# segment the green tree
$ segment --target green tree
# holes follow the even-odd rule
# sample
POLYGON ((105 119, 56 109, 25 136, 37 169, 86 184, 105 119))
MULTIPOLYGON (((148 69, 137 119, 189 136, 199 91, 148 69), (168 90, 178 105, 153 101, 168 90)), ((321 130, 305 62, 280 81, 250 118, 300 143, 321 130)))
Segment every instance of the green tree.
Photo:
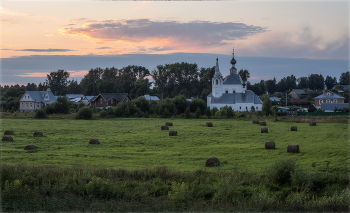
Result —
POLYGON ((247 82, 248 78, 250 78, 250 74, 248 70, 244 69, 245 70, 241 69, 238 74, 241 78, 243 82, 247 82))
POLYGON ((184 113, 187 107, 189 106, 189 102, 187 101, 185 96, 183 95, 177 95, 179 96, 175 96, 175 98, 173 100, 176 109, 178 114, 184 113))
POLYGON ((143 97, 138 97, 138 98, 133 100, 132 103, 133 104, 143 112, 148 112, 150 109, 150 102, 143 97))
POLYGON ((276 81, 275 79, 273 80, 269 80, 265 81, 265 90, 269 93, 267 94, 272 94, 276 92, 276 81))
POLYGON ((269 99, 269 95, 264 95, 263 102, 262 110, 263 114, 267 116, 267 115, 271 114, 271 110, 272 104, 271 100, 269 99))
POLYGON ((301 77, 297 79, 297 84, 298 82, 297 88, 301 89, 308 88, 308 77, 301 77))
POLYGON ((333 79, 331 76, 327 76, 324 83, 326 84, 327 88, 328 89, 332 89, 337 82, 335 76, 333 79))
POLYGON ((322 90, 324 87, 324 79, 322 75, 320 74, 321 75, 315 74, 311 74, 308 79, 309 84, 309 88, 312 90, 322 90))
POLYGON ((158 109, 158 113, 163 117, 168 117, 174 114, 175 112, 175 105, 171 99, 169 98, 165 98, 167 99, 164 99, 159 102, 158 109))
POLYGON ((99 88, 102 82, 102 79, 103 69, 99 68, 91 69, 89 71, 84 77, 81 81, 80 86, 81 84, 81 90, 84 95, 97 95, 100 93, 99 88))
POLYGON ((206 105, 205 101, 202 101, 204 100, 198 98, 194 98, 190 103, 190 111, 194 113, 195 113, 196 109, 199 108, 200 108, 201 112, 201 113, 205 112, 207 106, 206 105))
POLYGON ((56 96, 57 95, 64 95, 63 92, 68 85, 68 79, 70 74, 66 71, 62 70, 57 70, 59 71, 54 71, 47 75, 47 79, 46 81, 49 86, 56 96))
POLYGON ((141 79, 137 79, 134 85, 134 87, 131 91, 131 95, 134 95, 136 97, 143 96, 147 94, 150 94, 151 90, 150 87, 152 83, 148 81, 150 80, 146 78, 139 78, 141 79))
POLYGON ((27 90, 23 87, 18 87, 12 86, 6 90, 3 94, 3 96, 7 99, 11 97, 13 97, 20 98, 26 91, 27 90))
POLYGON ((348 71, 343 73, 342 73, 339 79, 339 84, 342 85, 350 85, 350 72, 348 71))

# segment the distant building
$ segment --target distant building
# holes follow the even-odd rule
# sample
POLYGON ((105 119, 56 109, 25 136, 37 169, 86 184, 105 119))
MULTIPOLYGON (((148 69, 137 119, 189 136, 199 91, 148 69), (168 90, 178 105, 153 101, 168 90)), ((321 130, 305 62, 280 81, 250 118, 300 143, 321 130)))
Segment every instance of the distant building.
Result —
POLYGON ((320 108, 326 112, 334 112, 334 110, 336 107, 339 111, 339 109, 347 108, 349 107, 349 103, 322 103, 320 108))
POLYGON ((56 101, 56 98, 51 91, 49 87, 46 91, 26 91, 24 95, 21 98, 19 102, 20 104, 20 109, 19 107, 20 112, 33 112, 44 107, 45 106, 51 104, 56 101))
POLYGON ((160 99, 156 96, 151 96, 147 94, 148 95, 144 95, 144 98, 149 101, 154 101, 158 103, 159 103, 160 99))
POLYGON ((207 106, 211 108, 211 109, 215 107, 219 109, 225 106, 231 106, 233 110, 238 111, 250 111, 253 106, 255 110, 262 110, 262 102, 260 98, 252 91, 246 89, 246 82, 243 82, 241 78, 237 73, 237 69, 235 67, 236 61, 234 58, 234 53, 231 61, 232 67, 230 70, 230 74, 223 79, 219 69, 218 59, 216 59, 216 65, 214 77, 212 79, 212 92, 207 97, 207 106))
POLYGON ((306 97, 309 93, 304 91, 303 89, 292 89, 292 91, 288 93, 295 99, 301 99, 306 98, 306 97))
POLYGON ((130 96, 126 93, 102 93, 97 96, 89 100, 89 106, 93 107, 94 106, 98 108, 109 108, 115 106, 120 103, 127 103, 131 101, 131 100, 130 96))
POLYGON ((314 104, 316 108, 321 108, 321 104, 324 103, 331 103, 335 104, 344 103, 344 100, 345 98, 338 95, 332 92, 333 91, 326 90, 326 85, 324 91, 323 89, 323 94, 320 95, 314 98, 314 104))

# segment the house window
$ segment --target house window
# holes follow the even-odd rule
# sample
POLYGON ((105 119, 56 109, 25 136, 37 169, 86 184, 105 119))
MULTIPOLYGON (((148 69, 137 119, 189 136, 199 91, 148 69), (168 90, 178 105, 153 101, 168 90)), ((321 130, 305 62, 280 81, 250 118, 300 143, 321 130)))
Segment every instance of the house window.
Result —
POLYGON ((111 104, 113 104, 113 99, 111 99, 111 104))
POLYGON ((321 98, 319 101, 319 104, 323 103, 323 100, 321 98))
POLYGON ((255 108, 258 109, 258 106, 255 108))
POLYGON ((327 93, 327 96, 331 95, 329 94, 331 93, 327 93))
POLYGON ((337 103, 337 99, 335 99, 334 98, 333 103, 337 103))
POLYGON ((31 102, 31 109, 33 107, 31 102))
POLYGON ((26 107, 28 107, 28 103, 26 103, 26 107))
POLYGON ((218 80, 216 80, 216 85, 218 85, 218 80))
POLYGON ((39 103, 38 102, 37 107, 39 107, 39 103))
POLYGON ((330 100, 328 99, 327 98, 326 103, 330 103, 330 100))
POLYGON ((22 106, 24 106, 24 103, 22 101, 22 106))
POLYGON ((102 104, 102 99, 100 99, 100 104, 102 104))

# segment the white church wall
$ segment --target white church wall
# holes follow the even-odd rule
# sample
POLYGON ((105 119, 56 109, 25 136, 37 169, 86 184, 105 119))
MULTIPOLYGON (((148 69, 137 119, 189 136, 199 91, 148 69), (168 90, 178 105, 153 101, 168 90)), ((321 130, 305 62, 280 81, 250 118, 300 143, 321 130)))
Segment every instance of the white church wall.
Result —
POLYGON ((247 89, 243 88, 243 86, 238 84, 239 85, 223 85, 224 89, 223 88, 223 93, 227 93, 225 92, 228 91, 228 93, 233 93, 234 90, 236 94, 237 93, 242 93, 247 89))
POLYGON ((210 106, 210 109, 213 109, 215 107, 219 109, 219 111, 222 107, 229 106, 227 107, 231 106, 234 111, 246 111, 246 110, 250 111, 252 106, 254 106, 255 111, 261 111, 262 109, 262 104, 246 103, 227 104, 211 103, 210 103, 209 100, 207 106, 210 106))

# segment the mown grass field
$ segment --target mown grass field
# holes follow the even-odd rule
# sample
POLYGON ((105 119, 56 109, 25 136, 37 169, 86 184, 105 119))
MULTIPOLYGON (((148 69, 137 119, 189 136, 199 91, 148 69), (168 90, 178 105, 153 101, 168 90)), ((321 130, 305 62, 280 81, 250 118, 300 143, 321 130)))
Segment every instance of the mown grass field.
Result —
POLYGON ((203 170, 212 171, 249 171, 260 173, 278 159, 285 157, 293 157, 297 159, 298 165, 322 171, 349 172, 349 128, 347 123, 317 123, 317 126, 310 126, 306 123, 275 122, 267 121, 268 133, 260 133, 261 126, 254 124, 250 121, 234 119, 177 119, 145 118, 117 118, 86 120, 62 119, 7 119, 1 119, 1 131, 14 130, 13 142, 1 141, 1 162, 15 164, 19 163, 38 164, 55 164, 59 166, 88 164, 96 166, 129 169, 152 168, 158 166, 166 166, 176 170, 185 171, 203 170), (221 161, 221 166, 216 168, 205 168, 205 160, 212 156, 216 156, 221 161), (161 131, 160 127, 170 120, 174 125, 169 129, 178 131, 178 136, 169 137, 168 131, 161 131), (300 153, 287 153, 287 146, 294 144, 299 145, 300 153), (265 141, 274 141, 276 145, 276 150, 264 150, 265 141), (29 144, 34 144, 38 149, 31 151, 27 151, 23 148, 29 144), (89 140, 95 138, 100 141, 100 145, 89 145, 89 140), (43 131, 44 137, 32 137, 35 131, 43 131), (209 128, 204 126, 207 121, 212 121, 215 127, 209 128), (290 132, 290 126, 297 126, 298 131, 290 132))

